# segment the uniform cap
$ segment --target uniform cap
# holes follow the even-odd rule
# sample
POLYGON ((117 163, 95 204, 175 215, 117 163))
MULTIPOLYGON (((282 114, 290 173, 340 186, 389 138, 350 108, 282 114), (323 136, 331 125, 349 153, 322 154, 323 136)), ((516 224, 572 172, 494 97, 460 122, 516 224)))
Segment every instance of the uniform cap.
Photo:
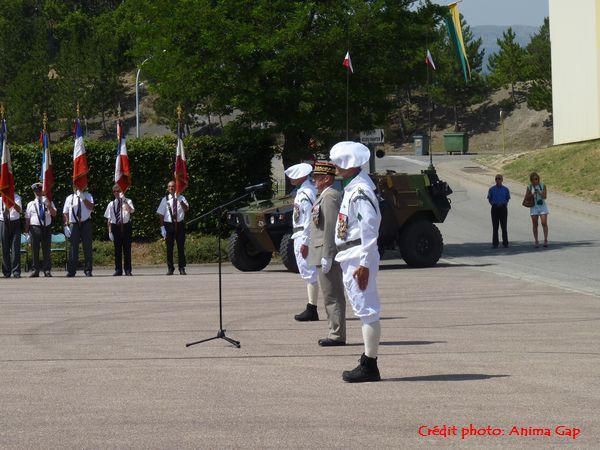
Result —
POLYGON ((314 174, 315 175, 335 175, 336 171, 336 169, 335 164, 332 163, 328 161, 318 161, 315 163, 314 174))
POLYGON ((307 163, 301 163, 289 167, 284 171, 285 175, 292 179, 299 179, 304 177, 310 174, 313 169, 311 165, 307 163))
POLYGON ((38 190, 42 190, 43 188, 43 187, 42 183, 38 182, 31 184, 31 186, 32 190, 36 191, 38 190))
POLYGON ((330 158, 333 163, 340 168, 345 169, 360 167, 370 160, 370 150, 364 145, 358 142, 346 141, 342 141, 333 146, 330 151, 330 158))

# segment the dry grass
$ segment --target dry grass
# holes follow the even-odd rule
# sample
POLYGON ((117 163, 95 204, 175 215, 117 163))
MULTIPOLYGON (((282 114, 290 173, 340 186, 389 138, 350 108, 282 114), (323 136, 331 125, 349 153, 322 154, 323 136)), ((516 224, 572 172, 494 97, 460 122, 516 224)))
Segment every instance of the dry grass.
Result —
POLYGON ((600 171, 600 140, 557 146, 539 150, 512 154, 505 156, 498 155, 479 158, 480 163, 503 171, 506 177, 519 181, 525 184, 529 183, 529 174, 534 171, 539 173, 541 179, 550 189, 584 198, 596 202, 600 201, 600 185, 597 180, 597 175, 600 171))

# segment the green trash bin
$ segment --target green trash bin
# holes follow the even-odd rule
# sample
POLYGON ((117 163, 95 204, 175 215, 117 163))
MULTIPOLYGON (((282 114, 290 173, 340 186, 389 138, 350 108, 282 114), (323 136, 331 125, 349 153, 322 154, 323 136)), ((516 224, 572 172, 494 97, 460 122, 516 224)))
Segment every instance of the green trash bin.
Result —
POLYGON ((468 153, 468 134, 465 132, 455 132, 451 133, 444 133, 444 148, 448 154, 457 153, 464 154, 468 153))

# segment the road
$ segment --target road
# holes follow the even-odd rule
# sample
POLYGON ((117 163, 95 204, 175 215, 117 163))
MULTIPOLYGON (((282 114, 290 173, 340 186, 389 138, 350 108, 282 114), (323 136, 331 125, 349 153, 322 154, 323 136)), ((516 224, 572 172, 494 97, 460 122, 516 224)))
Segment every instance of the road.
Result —
MULTIPOLYGON (((549 224, 549 247, 534 249, 531 222, 527 208, 520 206, 526 186, 506 180, 505 185, 510 189, 512 197, 509 207, 508 229, 510 245, 508 249, 491 249, 491 227, 490 210, 486 198, 488 189, 494 182, 494 173, 478 165, 469 155, 453 156, 434 156, 434 162, 440 178, 448 182, 452 189, 452 208, 445 223, 438 225, 444 237, 443 260, 453 264, 467 265, 484 271, 578 292, 600 296, 600 240, 600 207, 552 192, 552 186, 548 186, 549 224)), ((416 173, 429 165, 429 157, 391 155, 377 161, 377 171, 394 170, 399 172, 416 173)), ((540 224, 539 234, 543 236, 540 224)))
MULTIPOLYGON (((223 323, 228 336, 243 343, 238 349, 220 338, 187 348, 186 343, 215 336, 219 322, 219 277, 216 265, 189 266, 187 276, 164 277, 164 267, 134 267, 134 277, 111 277, 112 269, 94 269, 94 277, 65 278, 58 267, 53 278, 0 280, 0 449, 53 449, 344 448, 559 448, 597 449, 600 445, 600 372, 598 279, 593 272, 598 252, 595 236, 600 216, 596 208, 550 192, 551 248, 533 250, 525 208, 520 207, 519 186, 508 183, 515 193, 509 221, 512 247, 491 252, 486 191, 493 177, 462 155, 436 161, 440 174, 453 186, 453 209, 442 229, 446 243, 443 259, 435 268, 409 269, 401 260, 385 259, 377 278, 382 304, 382 340, 378 359, 383 381, 352 386, 341 381, 341 371, 354 367, 363 350, 360 322, 348 314, 348 341, 346 347, 322 348, 316 343, 327 331, 326 320, 301 324, 292 319, 306 304, 306 288, 300 277, 273 263, 261 272, 239 272, 227 263, 223 268, 223 323), (431 434, 446 425, 450 435, 431 434)), ((404 167, 406 171, 417 171, 425 161, 391 155, 380 161, 380 168, 404 167)))

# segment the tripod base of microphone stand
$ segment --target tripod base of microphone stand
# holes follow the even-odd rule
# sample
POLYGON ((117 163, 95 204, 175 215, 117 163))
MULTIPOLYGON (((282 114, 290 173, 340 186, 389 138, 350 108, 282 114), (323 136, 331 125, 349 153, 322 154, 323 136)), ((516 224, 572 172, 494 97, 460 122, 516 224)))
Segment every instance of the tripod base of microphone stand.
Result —
POLYGON ((218 339, 223 339, 225 340, 234 346, 238 348, 242 347, 241 346, 240 342, 230 338, 225 335, 226 330, 222 329, 219 329, 216 336, 186 344, 186 347, 190 347, 190 346, 213 340, 218 339))

